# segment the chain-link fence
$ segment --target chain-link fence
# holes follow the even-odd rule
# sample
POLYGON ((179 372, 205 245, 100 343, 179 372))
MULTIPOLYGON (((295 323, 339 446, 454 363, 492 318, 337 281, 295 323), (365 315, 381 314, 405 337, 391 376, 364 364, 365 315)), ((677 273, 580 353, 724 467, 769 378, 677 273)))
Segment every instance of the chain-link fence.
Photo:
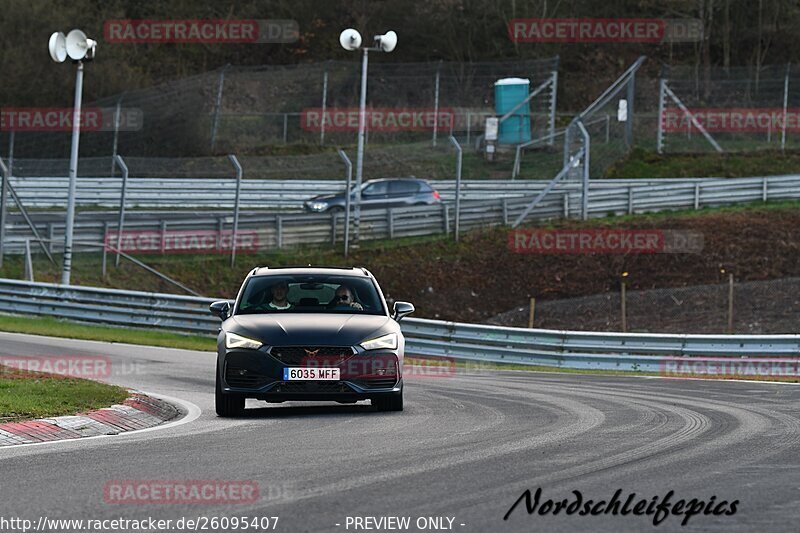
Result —
POLYGON ((744 334, 795 334, 800 328, 800 277, 784 279, 644 290, 627 289, 602 294, 559 300, 535 300, 532 313, 529 307, 521 307, 493 317, 488 323, 527 328, 533 315, 533 327, 549 329, 573 329, 591 331, 620 331, 653 333, 744 334))
POLYGON ((683 67, 664 68, 659 81, 659 101, 657 147, 658 153, 701 152, 722 152, 797 149, 800 145, 800 94, 795 90, 800 84, 800 70, 789 65, 771 65, 758 68, 724 68, 718 67, 706 69, 683 67))
MULTIPOLYGON (((272 153, 275 146, 298 144, 330 146, 354 144, 358 125, 361 61, 317 63, 286 66, 240 67, 229 66, 204 74, 114 96, 84 105, 84 121, 91 125, 82 129, 81 155, 88 157, 124 154, 131 156, 178 157, 206 156, 233 152, 272 153)), ((558 58, 476 63, 429 62, 425 63, 393 63, 376 57, 371 60, 368 73, 367 120, 368 144, 446 141, 447 135, 462 134, 469 142, 482 131, 484 117, 494 114, 494 83, 501 78, 518 77, 530 80, 531 88, 553 81, 530 102, 532 136, 544 135, 553 127, 558 58)), ((4 110, 8 115, 0 140, 0 150, 15 158, 65 158, 69 155, 70 131, 63 119, 53 126, 31 126, 31 122, 53 110, 4 110)), ((67 109, 57 117, 71 119, 67 109)), ((91 78, 91 69, 87 69, 87 84, 91 78)))

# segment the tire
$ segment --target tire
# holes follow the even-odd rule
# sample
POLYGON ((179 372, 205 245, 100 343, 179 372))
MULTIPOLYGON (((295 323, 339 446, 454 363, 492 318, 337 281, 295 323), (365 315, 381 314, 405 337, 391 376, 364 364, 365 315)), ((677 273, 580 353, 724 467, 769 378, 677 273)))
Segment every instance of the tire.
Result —
POLYGON ((371 399, 372 404, 379 412, 403 411, 403 393, 402 390, 399 392, 371 399))
POLYGON ((327 210, 328 213, 333 214, 340 214, 344 212, 344 208, 343 208, 339 206, 333 206, 327 210))
POLYGON ((228 394, 224 394, 221 389, 221 383, 219 375, 219 369, 217 369, 216 378, 215 403, 215 408, 216 412, 219 417, 238 417, 244 415, 245 405, 245 398, 240 396, 228 394))

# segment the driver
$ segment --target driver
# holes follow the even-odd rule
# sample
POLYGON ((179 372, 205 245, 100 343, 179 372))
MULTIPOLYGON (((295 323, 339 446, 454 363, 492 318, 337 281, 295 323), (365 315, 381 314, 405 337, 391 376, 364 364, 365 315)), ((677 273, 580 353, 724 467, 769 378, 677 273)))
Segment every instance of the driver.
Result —
POLYGON ((359 310, 363 310, 363 306, 354 300, 352 290, 345 285, 340 285, 335 292, 334 300, 331 302, 333 310, 348 310, 352 309, 359 310))

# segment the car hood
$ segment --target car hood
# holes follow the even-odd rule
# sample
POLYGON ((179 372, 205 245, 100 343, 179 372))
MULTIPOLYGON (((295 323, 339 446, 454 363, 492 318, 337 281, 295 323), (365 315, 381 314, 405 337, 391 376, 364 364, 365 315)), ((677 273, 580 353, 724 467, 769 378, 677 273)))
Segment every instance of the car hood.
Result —
POLYGON ((356 345, 369 338, 393 331, 399 331, 399 327, 393 319, 383 315, 372 315, 341 313, 268 313, 264 314, 236 315, 230 318, 225 325, 225 329, 269 345, 304 345, 308 346, 323 345, 356 345))
POLYGON ((319 195, 314 197, 310 200, 308 200, 312 202, 317 201, 329 201, 341 198, 343 197, 343 194, 328 194, 326 195, 319 195))

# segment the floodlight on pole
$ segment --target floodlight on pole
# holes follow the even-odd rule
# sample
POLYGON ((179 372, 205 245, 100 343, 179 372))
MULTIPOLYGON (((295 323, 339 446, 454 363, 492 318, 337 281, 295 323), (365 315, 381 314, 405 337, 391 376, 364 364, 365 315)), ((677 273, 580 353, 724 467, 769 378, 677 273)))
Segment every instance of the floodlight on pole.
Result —
POLYGON ((48 46, 51 58, 58 63, 64 62, 68 56, 77 64, 77 73, 75 86, 69 178, 64 253, 62 273, 62 284, 70 285, 75 209, 76 184, 80 131, 83 76, 83 61, 94 59, 97 44, 95 40, 87 38, 86 34, 80 30, 74 29, 65 36, 60 32, 53 33, 49 39, 48 46))
POLYGON ((361 195, 363 172, 363 165, 366 123, 366 105, 368 58, 368 51, 392 52, 395 48, 398 40, 397 35, 393 30, 381 35, 376 35, 373 39, 375 46, 371 48, 366 46, 362 47, 362 41, 361 34, 355 29, 349 28, 340 33, 339 42, 346 51, 355 51, 360 48, 363 52, 362 59, 362 72, 360 98, 359 113, 358 140, 356 171, 355 200, 353 212, 354 224, 354 247, 358 246, 359 235, 361 195))

